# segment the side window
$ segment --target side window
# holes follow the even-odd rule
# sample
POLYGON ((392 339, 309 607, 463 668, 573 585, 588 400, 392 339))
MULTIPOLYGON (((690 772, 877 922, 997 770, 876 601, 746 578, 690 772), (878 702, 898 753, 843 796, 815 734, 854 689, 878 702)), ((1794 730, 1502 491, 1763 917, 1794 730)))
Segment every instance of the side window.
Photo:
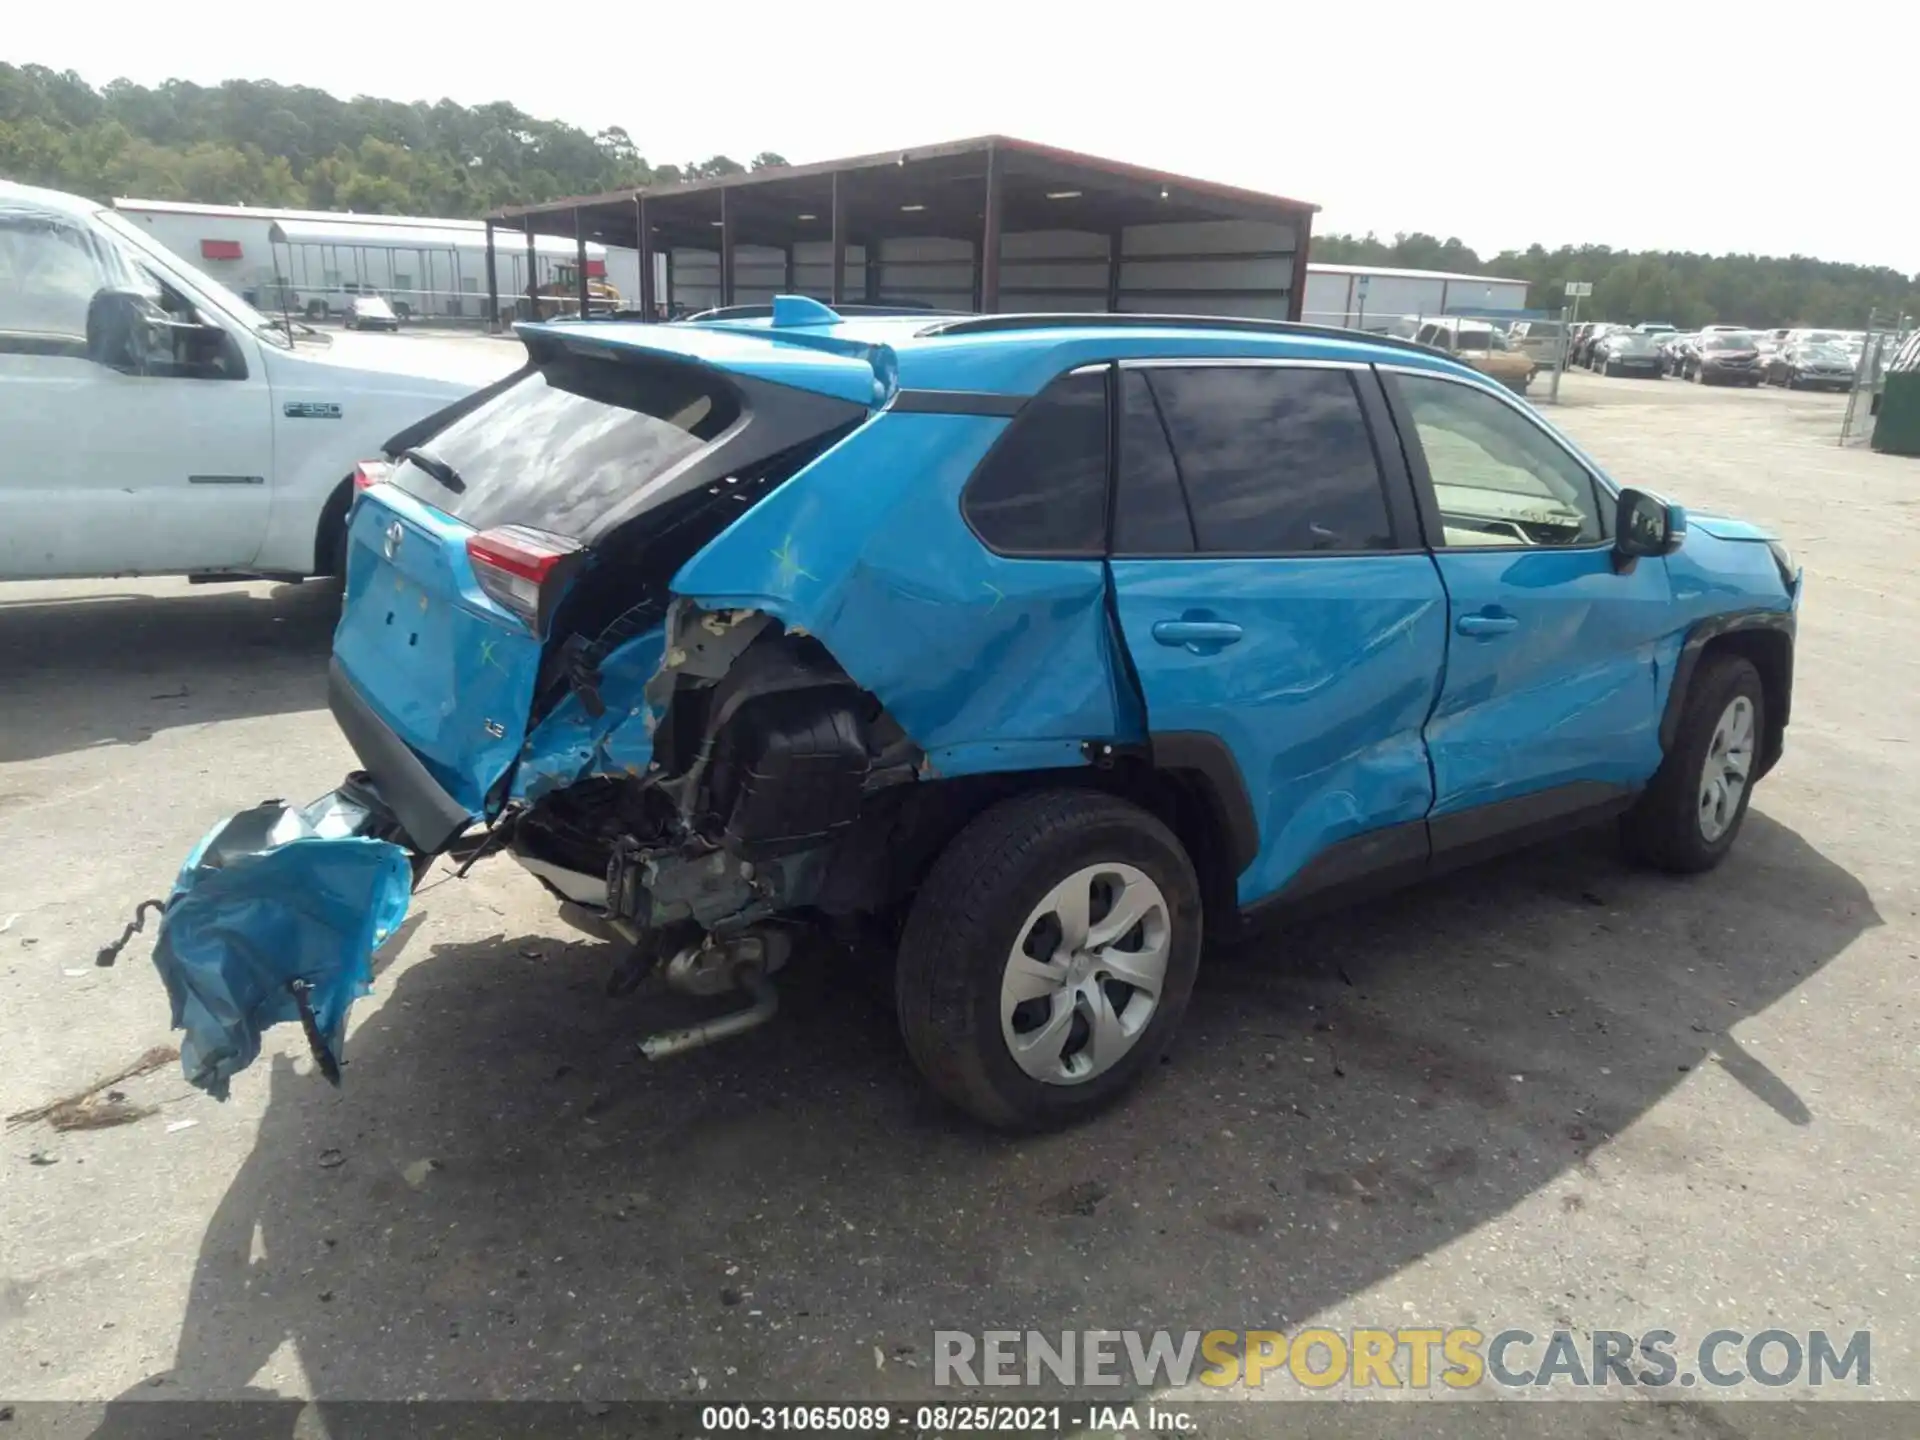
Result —
POLYGON ((1416 335, 1416 342, 1425 345, 1433 345, 1438 343, 1439 327, 1432 324, 1423 324, 1416 335))
POLYGON ((1115 555, 1160 555, 1190 553, 1196 548, 1193 526, 1168 439, 1144 371, 1122 370, 1120 378, 1120 421, 1113 547, 1115 555))
POLYGON ((28 214, 0 216, 0 348, 45 350, 50 347, 85 354, 88 307, 95 294, 112 284, 101 253, 84 232, 53 217, 28 214))
POLYGON ((1399 374, 1392 378, 1406 402, 1430 473, 1447 546, 1569 546, 1601 543, 1607 532, 1594 481, 1585 468, 1545 432, 1510 405, 1473 387, 1445 380, 1399 374))
POLYGON ((1103 369, 1061 376, 1021 409, 970 479, 962 496, 962 513, 981 539, 997 553, 1033 556, 1099 556, 1105 551, 1105 502, 1107 483, 1107 371, 1103 369))
POLYGON ((1346 370, 1263 366, 1155 368, 1144 372, 1162 417, 1190 508, 1197 550, 1204 552, 1273 555, 1390 549, 1393 541, 1380 470, 1351 375, 1346 370))

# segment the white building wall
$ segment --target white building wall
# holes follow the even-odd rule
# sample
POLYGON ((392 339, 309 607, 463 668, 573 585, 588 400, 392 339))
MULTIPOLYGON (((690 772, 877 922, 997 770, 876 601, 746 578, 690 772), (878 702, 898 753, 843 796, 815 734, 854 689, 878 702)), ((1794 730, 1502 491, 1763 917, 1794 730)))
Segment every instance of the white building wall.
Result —
POLYGON ((1132 312, 1202 314, 1287 319, 1297 231, 1285 223, 1227 220, 1128 227, 1123 233, 1119 310, 1132 312))
MULTIPOLYGON (((800 242, 794 246, 795 292, 824 301, 830 300, 832 289, 832 242, 828 241, 800 242)), ((861 303, 866 295, 866 253, 863 246, 850 244, 846 247, 843 274, 843 303, 861 303)))
POLYGON ((247 217, 144 212, 136 210, 122 210, 127 219, 148 229, 162 245, 199 269, 236 290, 249 289, 274 277, 269 238, 272 216, 247 217), (203 257, 201 242, 208 239, 230 241, 240 245, 242 254, 239 260, 214 260, 203 257))
POLYGON ((918 304, 938 309, 971 310, 974 302, 974 246, 970 241, 938 237, 906 237, 881 240, 878 246, 879 304, 918 304))
POLYGON ((1527 308, 1526 282, 1482 277, 1456 277, 1437 274, 1407 275, 1366 275, 1364 271, 1309 265, 1302 319, 1306 322, 1381 331, 1406 315, 1439 315, 1462 309, 1515 310, 1527 308), (1360 279, 1367 280, 1365 295, 1361 294, 1360 279))

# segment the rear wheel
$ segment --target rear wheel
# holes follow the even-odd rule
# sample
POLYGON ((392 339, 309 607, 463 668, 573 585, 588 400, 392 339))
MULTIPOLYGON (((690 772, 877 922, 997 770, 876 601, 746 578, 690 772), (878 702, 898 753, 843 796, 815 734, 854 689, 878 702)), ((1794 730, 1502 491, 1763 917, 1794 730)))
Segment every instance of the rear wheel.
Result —
POLYGON ((1698 873, 1716 866, 1730 850, 1747 813, 1765 719, 1764 695, 1758 671, 1746 658, 1730 655, 1706 659, 1686 695, 1675 742, 1649 785, 1623 823, 1623 837, 1635 857, 1655 867, 1679 873, 1698 873))
POLYGON ((1187 1003, 1199 961, 1202 921, 1197 877, 1179 841, 1158 819, 1128 802, 1095 791, 1053 790, 1007 800, 983 813, 939 857, 920 888, 902 938, 897 967, 897 1013, 909 1052, 930 1083, 945 1098, 987 1124, 1023 1131, 1061 1125, 1093 1112, 1135 1082, 1172 1036, 1187 1003))

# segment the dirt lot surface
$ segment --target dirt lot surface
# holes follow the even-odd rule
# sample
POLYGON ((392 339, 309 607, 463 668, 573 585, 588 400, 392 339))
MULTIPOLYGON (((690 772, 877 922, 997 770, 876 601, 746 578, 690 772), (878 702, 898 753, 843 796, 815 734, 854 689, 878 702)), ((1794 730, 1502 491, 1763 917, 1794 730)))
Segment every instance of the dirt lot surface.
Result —
MULTIPOLYGON (((606 952, 562 926, 542 892, 509 861, 485 862, 464 882, 437 871, 355 1017, 343 1090, 313 1078, 297 1034, 282 1028, 224 1106, 189 1090, 171 1065, 116 1087, 152 1115, 105 1130, 9 1129, 0 1155, 0 1397, 905 1398, 930 1395, 932 1330, 1457 1325, 1545 1330, 1873 1329, 1874 1394, 1920 1398, 1920 1222, 1914 981, 1920 950, 1920 600, 1913 581, 1920 464, 1835 447, 1841 398, 1571 376, 1556 419, 1620 480, 1777 525, 1808 570, 1789 746, 1725 868, 1687 883, 1626 869, 1603 835, 1545 848, 1210 957, 1177 1048, 1134 1100, 1076 1132, 1016 1143, 981 1133, 928 1099, 873 988, 813 957, 787 973, 780 1020, 754 1038, 652 1067, 633 1048, 655 1018, 644 1004, 605 998, 606 952)), ((127 582, 0 585, 0 1111, 46 1103, 168 1041, 164 995, 141 939, 108 971, 93 956, 217 818, 271 795, 303 800, 332 788, 351 760, 323 705, 330 596, 317 588, 127 582)), ((1698 1415, 1659 1433, 1729 1434, 1698 1415)))

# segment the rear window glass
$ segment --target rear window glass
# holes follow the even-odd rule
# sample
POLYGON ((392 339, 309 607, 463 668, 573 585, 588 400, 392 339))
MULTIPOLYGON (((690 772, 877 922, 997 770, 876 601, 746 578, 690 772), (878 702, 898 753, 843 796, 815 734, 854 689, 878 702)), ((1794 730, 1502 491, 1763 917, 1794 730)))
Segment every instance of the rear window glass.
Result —
POLYGON ((962 511, 982 540, 999 553, 1038 556, 1096 556, 1104 551, 1107 466, 1107 382, 1104 370, 1092 370, 1059 378, 1023 407, 967 484, 962 511))
POLYGON ((487 403, 419 444, 429 463, 398 466, 392 480, 408 493, 478 529, 515 523, 575 538, 585 534, 595 520, 639 488, 670 470, 726 431, 740 416, 740 401, 735 391, 710 371, 682 363, 569 354, 551 359, 487 403), (451 484, 431 472, 449 467, 457 479, 451 484))

